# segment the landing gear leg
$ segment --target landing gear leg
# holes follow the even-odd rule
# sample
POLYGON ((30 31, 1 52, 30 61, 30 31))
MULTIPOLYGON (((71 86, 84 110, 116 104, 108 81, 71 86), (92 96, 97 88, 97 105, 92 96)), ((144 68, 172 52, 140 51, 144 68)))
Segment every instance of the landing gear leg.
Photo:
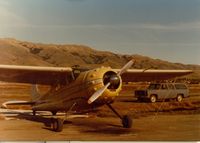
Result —
POLYGON ((111 105, 112 104, 105 104, 121 119, 122 124, 124 128, 131 128, 132 126, 132 118, 128 115, 121 116, 111 105))
POLYGON ((33 111, 33 116, 37 115, 36 114, 36 111, 34 109, 33 111))
MULTIPOLYGON (((64 119, 56 118, 51 118, 51 123, 53 131, 57 132, 61 132, 63 129, 64 120, 65 122, 67 118, 67 112, 71 111, 72 109, 76 104, 75 102, 74 105, 73 103, 69 110, 65 112, 65 116, 64 119)), ((57 112, 53 111, 52 114, 54 115, 55 113, 55 116, 57 112)))

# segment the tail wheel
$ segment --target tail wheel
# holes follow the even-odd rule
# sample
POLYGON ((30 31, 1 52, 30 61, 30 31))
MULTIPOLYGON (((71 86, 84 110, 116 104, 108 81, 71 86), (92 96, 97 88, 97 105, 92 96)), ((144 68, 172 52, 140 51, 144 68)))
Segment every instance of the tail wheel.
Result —
POLYGON ((52 121, 53 131, 57 132, 61 132, 63 128, 63 120, 58 118, 57 119, 53 118, 52 117, 52 121))
POLYGON ((122 123, 124 128, 131 128, 132 126, 132 118, 130 116, 126 115, 125 114, 122 118, 122 123))
POLYGON ((151 95, 150 97, 150 101, 151 103, 155 103, 157 99, 158 98, 154 95, 151 95))
POLYGON ((56 115, 57 113, 57 111, 52 111, 52 113, 51 111, 52 115, 56 115))
POLYGON ((178 102, 182 102, 183 98, 183 96, 179 94, 179 96, 178 94, 176 99, 178 102))

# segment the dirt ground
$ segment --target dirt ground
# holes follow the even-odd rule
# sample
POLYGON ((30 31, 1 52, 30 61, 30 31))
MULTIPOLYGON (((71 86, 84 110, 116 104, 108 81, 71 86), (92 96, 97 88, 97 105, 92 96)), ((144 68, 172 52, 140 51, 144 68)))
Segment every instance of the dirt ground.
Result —
POLYGON ((180 114, 178 115, 166 115, 148 116, 139 118, 134 120, 134 125, 132 129, 126 129, 122 128, 119 119, 111 117, 99 118, 95 117, 91 118, 80 118, 68 120, 71 122, 66 123, 62 132, 57 133, 52 131, 41 122, 27 120, 23 119, 17 120, 1 120, 0 123, 0 140, 11 140, 9 141, 18 140, 49 140, 79 140, 83 141, 87 140, 98 141, 100 140, 105 141, 115 140, 122 141, 169 141, 195 141, 200 140, 200 128, 199 124, 200 120, 200 114, 194 114, 186 115, 180 114))
MULTIPOLYGON (((89 114, 91 116, 87 118, 79 118, 69 119, 64 125, 63 131, 58 133, 51 130, 48 126, 43 123, 49 119, 49 115, 45 115, 33 117, 30 113, 21 113, 15 112, 15 114, 10 112, 4 113, 0 109, 0 140, 7 140, 11 141, 22 140, 30 141, 41 140, 73 140, 108 141, 112 140, 123 141, 195 141, 200 140, 200 87, 193 86, 190 91, 191 97, 184 100, 181 104, 174 101, 151 103, 139 103, 132 95, 132 91, 124 91, 119 98, 117 98, 113 105, 121 114, 128 114, 132 116, 133 120, 133 127, 130 129, 126 129, 122 128, 120 120, 105 106, 89 114), (8 115, 13 116, 11 119, 7 118, 8 115)), ((22 87, 10 86, 0 86, 0 103, 10 100, 16 99, 21 100, 25 100, 29 99, 28 94, 29 90, 26 86, 22 87)))

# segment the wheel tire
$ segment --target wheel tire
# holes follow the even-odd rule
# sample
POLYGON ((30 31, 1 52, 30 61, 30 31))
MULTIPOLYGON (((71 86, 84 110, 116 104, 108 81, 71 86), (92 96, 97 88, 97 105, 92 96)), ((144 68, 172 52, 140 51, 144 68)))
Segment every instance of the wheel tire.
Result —
POLYGON ((63 120, 58 118, 59 119, 54 119, 53 117, 52 121, 53 131, 57 132, 61 132, 63 128, 63 120))
POLYGON ((151 103, 155 103, 157 99, 158 98, 154 95, 151 95, 150 97, 150 101, 151 103))
POLYGON ((181 95, 177 95, 176 101, 177 99, 178 102, 182 102, 183 98, 183 96, 181 95))
POLYGON ((122 124, 124 128, 131 128, 132 126, 132 118, 130 116, 126 115, 125 114, 122 118, 122 124))

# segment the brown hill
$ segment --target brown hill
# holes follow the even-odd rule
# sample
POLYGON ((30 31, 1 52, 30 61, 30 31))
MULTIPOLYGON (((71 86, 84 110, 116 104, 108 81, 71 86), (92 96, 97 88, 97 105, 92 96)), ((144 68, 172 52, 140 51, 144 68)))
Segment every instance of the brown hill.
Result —
POLYGON ((172 63, 158 59, 154 59, 147 57, 139 55, 128 55, 116 54, 111 52, 103 51, 99 51, 86 46, 80 45, 63 45, 34 43, 15 40, 16 39, 5 38, 7 39, 0 39, 0 64, 26 65, 54 66, 67 66, 80 65, 83 67, 93 67, 106 66, 110 66, 114 68, 120 68, 131 59, 134 58, 136 61, 134 68, 143 68, 148 69, 146 68, 157 69, 185 69, 200 70, 200 65, 187 65, 179 63, 172 63))

